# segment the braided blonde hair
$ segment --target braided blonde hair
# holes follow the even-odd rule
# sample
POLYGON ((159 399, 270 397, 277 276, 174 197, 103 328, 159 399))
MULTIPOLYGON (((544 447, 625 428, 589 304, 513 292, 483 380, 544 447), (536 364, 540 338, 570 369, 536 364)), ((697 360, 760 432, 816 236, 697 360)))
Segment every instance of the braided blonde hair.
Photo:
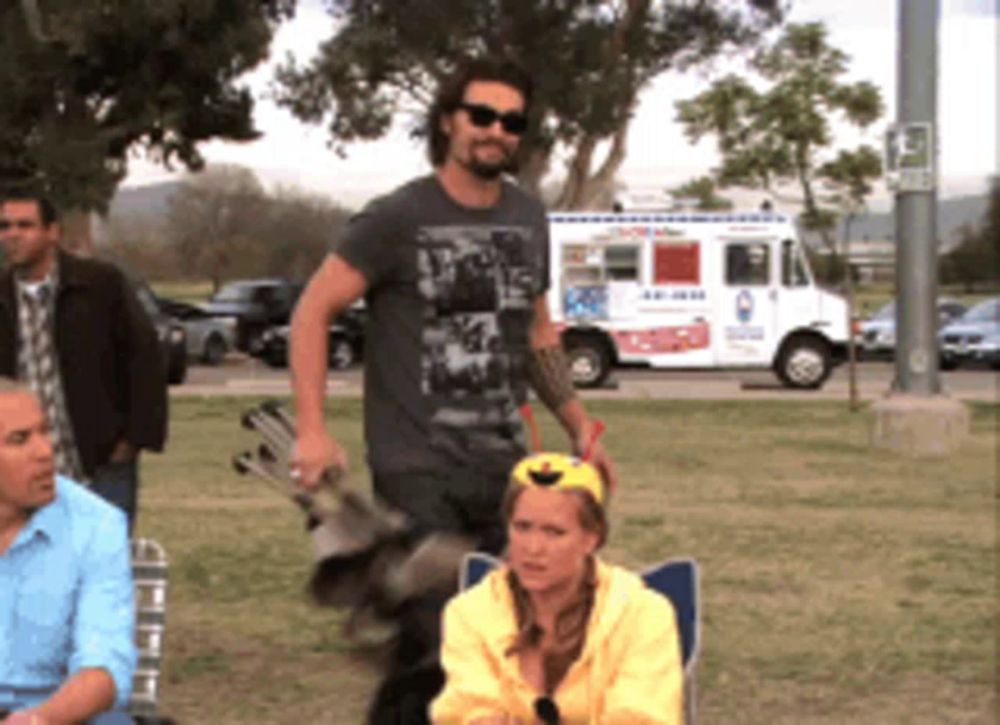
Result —
MULTIPOLYGON (((583 650, 597 586, 595 559, 592 555, 587 558, 585 571, 577 597, 556 616, 551 646, 542 651, 545 693, 551 694, 583 650)), ((513 570, 509 570, 507 576, 513 599, 517 629, 516 641, 503 653, 509 657, 540 645, 544 632, 537 622, 537 616, 529 594, 521 584, 513 570)), ((599 534, 597 548, 603 545, 607 537, 608 527, 605 511, 589 492, 580 489, 564 490, 563 494, 577 499, 580 525, 587 531, 599 534)), ((509 489, 504 501, 503 511, 505 520, 510 521, 518 499, 526 487, 514 484, 509 489)))

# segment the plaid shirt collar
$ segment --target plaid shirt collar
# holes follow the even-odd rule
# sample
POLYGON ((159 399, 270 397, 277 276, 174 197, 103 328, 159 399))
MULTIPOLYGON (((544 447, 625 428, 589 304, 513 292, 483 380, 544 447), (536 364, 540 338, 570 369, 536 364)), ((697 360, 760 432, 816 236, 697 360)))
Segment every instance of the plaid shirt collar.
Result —
MULTIPOLYGON (((59 271, 60 264, 58 255, 54 258, 52 266, 47 275, 38 284, 42 286, 46 286, 54 293, 49 296, 50 304, 54 306, 55 292, 59 287, 60 278, 59 271)), ((18 296, 23 298, 23 295, 27 293, 27 288, 34 283, 27 281, 24 277, 23 271, 19 269, 14 269, 14 278, 18 292, 18 296)))

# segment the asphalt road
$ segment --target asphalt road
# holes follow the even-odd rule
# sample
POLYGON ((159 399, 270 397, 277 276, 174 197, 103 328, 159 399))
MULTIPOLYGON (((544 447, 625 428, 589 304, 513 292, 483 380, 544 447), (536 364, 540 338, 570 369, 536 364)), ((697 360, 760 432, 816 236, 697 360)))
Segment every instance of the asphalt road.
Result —
MULTIPOLYGON (((846 365, 837 369, 821 390, 815 391, 799 391, 783 388, 769 371, 680 371, 640 369, 621 369, 614 372, 612 384, 601 389, 583 391, 583 398, 716 399, 750 400, 755 399, 848 400, 848 370, 846 365)), ((232 355, 219 367, 191 366, 185 384, 171 388, 172 395, 288 395, 290 391, 288 370, 273 370, 254 359, 232 355)), ((940 373, 945 393, 960 400, 1000 402, 1000 373, 987 369, 962 370, 940 373)), ((865 362, 858 365, 857 386, 860 399, 868 401, 883 398, 889 391, 895 373, 891 362, 865 362)), ((362 374, 359 367, 333 372, 328 379, 329 395, 355 396, 361 394, 362 374)))

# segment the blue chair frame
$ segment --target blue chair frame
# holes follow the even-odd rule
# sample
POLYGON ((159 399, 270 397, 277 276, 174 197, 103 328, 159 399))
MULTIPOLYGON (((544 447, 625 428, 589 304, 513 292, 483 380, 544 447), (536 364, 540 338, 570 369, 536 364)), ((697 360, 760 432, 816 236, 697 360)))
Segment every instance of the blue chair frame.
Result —
MULTIPOLYGON (((694 725, 696 718, 696 666, 700 645, 700 621, 699 576, 697 561, 690 558, 677 558, 650 567, 641 573, 641 577, 649 588, 662 594, 670 600, 675 610, 681 643, 682 663, 684 670, 684 698, 685 722, 689 725, 694 725)), ((471 552, 464 557, 460 571, 459 588, 466 589, 478 583, 493 569, 502 564, 502 560, 480 552, 471 552)))

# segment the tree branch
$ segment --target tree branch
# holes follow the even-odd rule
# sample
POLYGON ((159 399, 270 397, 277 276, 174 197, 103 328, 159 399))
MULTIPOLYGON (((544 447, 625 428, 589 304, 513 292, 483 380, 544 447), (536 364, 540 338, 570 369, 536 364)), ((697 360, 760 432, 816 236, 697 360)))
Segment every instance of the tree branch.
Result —
POLYGON ((29 32, 34 39, 40 43, 48 43, 49 39, 44 31, 41 13, 37 0, 21 0, 21 6, 27 27, 29 32))
POLYGON ((560 195, 554 205, 555 209, 571 209, 578 198, 580 189, 589 174, 594 151, 598 141, 596 136, 588 134, 578 141, 573 159, 569 166, 569 172, 560 195))
POLYGON ((581 184, 572 208, 586 208, 613 182, 615 175, 623 162, 626 154, 626 142, 630 121, 626 121, 621 125, 612 138, 612 143, 603 162, 598 170, 581 184))

